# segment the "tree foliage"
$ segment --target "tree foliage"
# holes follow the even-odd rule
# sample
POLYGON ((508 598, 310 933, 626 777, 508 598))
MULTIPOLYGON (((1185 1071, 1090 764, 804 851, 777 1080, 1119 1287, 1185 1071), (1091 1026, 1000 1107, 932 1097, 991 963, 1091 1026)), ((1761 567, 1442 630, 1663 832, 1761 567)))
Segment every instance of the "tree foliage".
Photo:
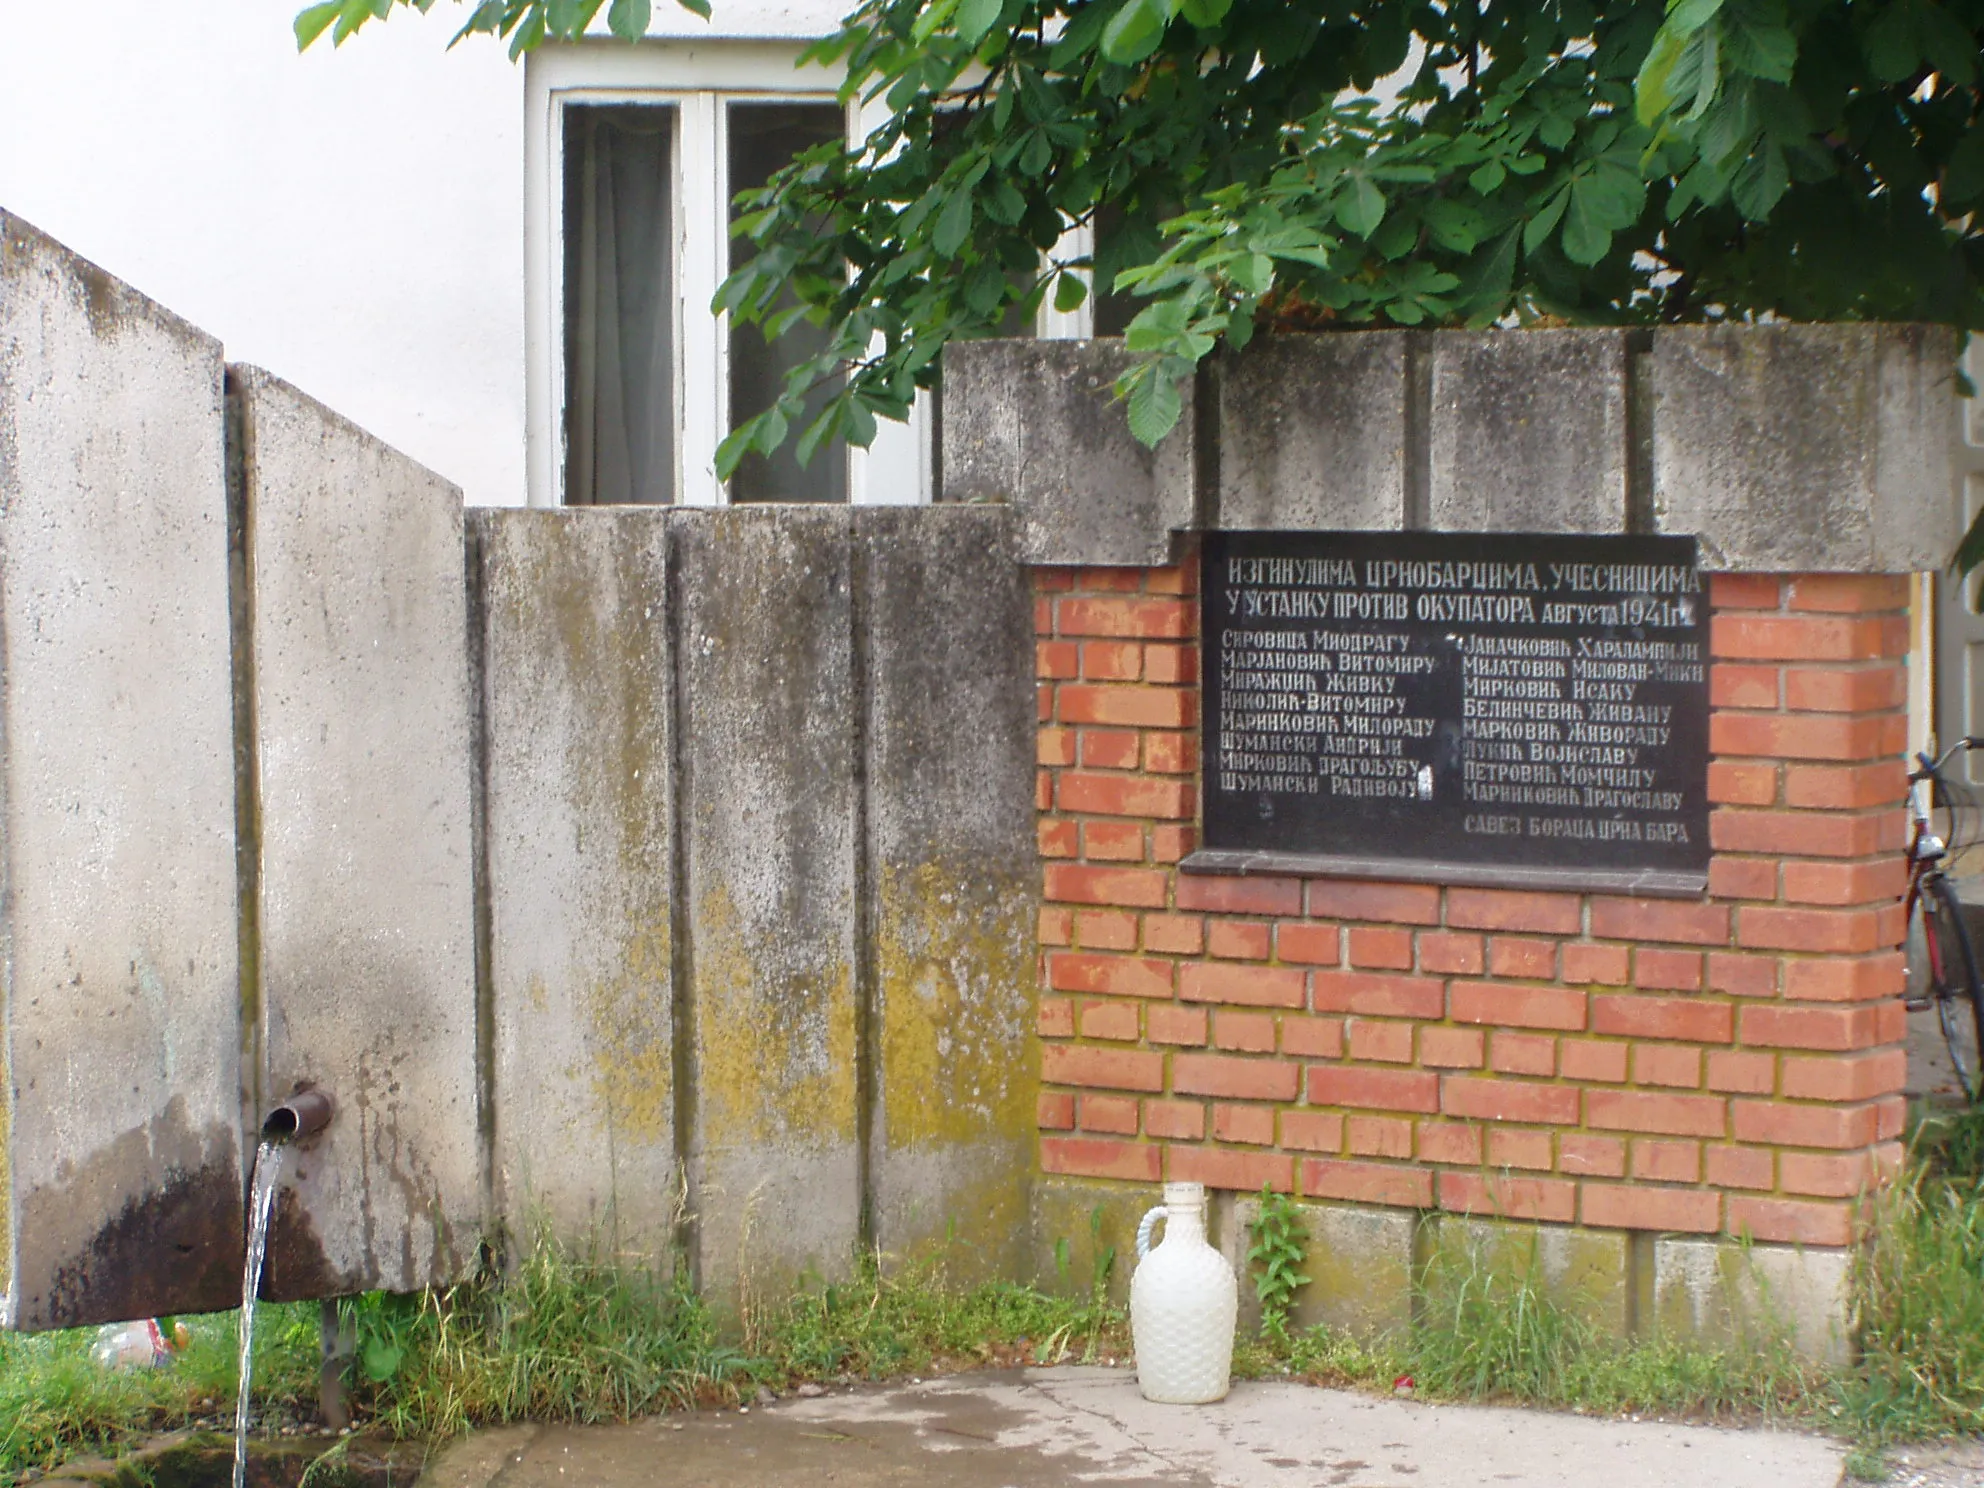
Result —
MULTIPOLYGON (((1076 307, 1094 282, 1140 304, 1125 333, 1136 359, 1120 384, 1136 436, 1155 443, 1178 419, 1180 381, 1221 341, 1241 346, 1261 328, 1670 323, 1735 318, 1936 320, 1969 329, 1984 322, 1984 251, 1972 212, 1984 202, 1980 72, 1981 0, 869 0, 806 57, 846 69, 845 96, 884 99, 888 117, 866 139, 814 148, 740 205, 737 227, 759 250, 722 288, 718 307, 774 336, 801 317, 831 331, 821 355, 795 370, 784 397, 725 441, 722 468, 788 437, 808 386, 837 388, 800 438, 803 452, 840 433, 864 444, 879 417, 903 418, 949 339, 994 333, 1040 306, 1076 307), (1068 250, 1071 223, 1096 227, 1093 261, 1068 250)), ((512 52, 584 31, 604 0, 482 0, 463 29, 509 36, 512 52)), ((334 26, 338 38, 406 0, 339 0, 298 17, 300 41, 334 26)), ((646 26, 646 3, 612 0, 609 27, 630 36, 646 26)))

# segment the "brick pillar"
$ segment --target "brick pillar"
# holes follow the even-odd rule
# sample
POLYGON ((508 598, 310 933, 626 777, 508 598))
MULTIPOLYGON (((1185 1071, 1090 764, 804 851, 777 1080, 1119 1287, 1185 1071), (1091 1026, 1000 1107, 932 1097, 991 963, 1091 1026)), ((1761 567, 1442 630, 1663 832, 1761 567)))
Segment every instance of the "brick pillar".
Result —
POLYGON ((1905 579, 1843 576, 1719 576, 1713 584, 1711 887, 1702 900, 1656 900, 1322 879, 1193 876, 1176 868, 1196 838, 1198 709, 1196 563, 1176 568, 1036 569, 1040 695, 1039 836, 1044 859, 1041 1158, 1045 1173, 1092 1179, 1194 1179, 1235 1191, 1269 1185, 1311 1198, 1638 1230, 1720 1233, 1826 1247, 1849 1242, 1853 1196, 1899 1153, 1904 1023, 1901 1002, 1905 579))

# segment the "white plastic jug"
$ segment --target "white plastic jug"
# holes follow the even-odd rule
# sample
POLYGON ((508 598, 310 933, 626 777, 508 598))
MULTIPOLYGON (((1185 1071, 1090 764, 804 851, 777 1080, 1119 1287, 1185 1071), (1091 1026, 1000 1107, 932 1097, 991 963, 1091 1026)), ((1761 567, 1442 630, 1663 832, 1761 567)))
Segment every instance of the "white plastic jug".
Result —
POLYGON ((1222 1400, 1228 1392, 1237 1307, 1237 1281, 1231 1265, 1205 1238, 1205 1188, 1199 1183, 1166 1183, 1164 1204, 1145 1213, 1137 1235, 1138 1265, 1131 1282, 1131 1321, 1141 1394, 1158 1403, 1193 1404, 1222 1400), (1159 1219, 1166 1221, 1164 1238, 1154 1249, 1148 1242, 1159 1219))

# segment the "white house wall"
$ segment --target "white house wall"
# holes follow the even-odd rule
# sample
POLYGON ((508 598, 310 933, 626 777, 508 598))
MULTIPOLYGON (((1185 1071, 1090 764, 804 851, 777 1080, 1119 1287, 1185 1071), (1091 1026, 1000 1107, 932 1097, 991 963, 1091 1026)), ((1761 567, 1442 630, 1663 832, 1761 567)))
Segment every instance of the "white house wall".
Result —
MULTIPOLYGON (((0 0, 0 202, 220 337, 233 357, 269 368, 461 486, 471 503, 516 504, 525 501, 524 70, 482 38, 445 50, 466 9, 443 4, 424 17, 408 11, 333 50, 325 42, 298 57, 290 29, 294 0, 206 0, 195 8, 127 0, 63 6, 0 0)), ((655 6, 656 34, 801 38, 830 30, 844 4, 719 0, 713 24, 667 4, 655 6)))
POLYGON ((0 50, 0 202, 220 337, 233 357, 268 367, 461 485, 476 502, 509 503, 523 500, 522 74, 495 45, 444 46, 462 12, 451 4, 375 26, 334 54, 327 44, 297 56, 289 0, 204 0, 197 8, 134 0, 55 6, 0 0, 8 41, 0 50))

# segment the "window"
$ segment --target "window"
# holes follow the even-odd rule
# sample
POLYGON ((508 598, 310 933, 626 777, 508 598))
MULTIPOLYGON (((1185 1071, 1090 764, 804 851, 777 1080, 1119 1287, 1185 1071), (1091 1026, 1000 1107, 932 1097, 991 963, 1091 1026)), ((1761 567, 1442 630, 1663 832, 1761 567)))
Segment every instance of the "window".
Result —
MULTIPOLYGON (((834 104, 730 101, 724 104, 729 193, 763 186, 778 170, 808 148, 843 136, 844 120, 834 104)), ((847 500, 847 445, 839 440, 817 452, 807 468, 801 466, 794 452, 797 435, 826 402, 830 389, 821 389, 810 395, 801 418, 793 420, 793 437, 770 457, 748 454, 730 481, 732 501, 801 501, 838 502, 847 500)), ((769 343, 758 325, 733 327, 729 334, 729 426, 769 408, 778 399, 788 370, 827 348, 826 331, 801 321, 769 343)), ((747 239, 730 239, 728 268, 733 272, 749 263, 755 248, 747 239)))
MULTIPOLYGON (((529 56, 526 87, 527 460, 530 504, 714 504, 767 501, 915 504, 932 499, 931 410, 923 398, 908 426, 883 422, 870 449, 821 448, 802 469, 790 443, 771 457, 749 456, 728 483, 715 476, 715 450, 726 432, 776 398, 788 368, 817 350, 820 332, 802 323, 767 345, 758 325, 733 328, 709 309, 721 281, 752 249, 728 233, 733 194, 761 183, 803 148, 877 123, 837 102, 835 73, 795 66, 801 41, 653 41, 635 47, 613 44, 548 47, 529 56)), ((1050 337, 1087 335, 1092 315, 1087 303, 1071 315, 1044 309, 1037 330, 1050 337)))
POLYGON ((563 249, 564 491, 572 504, 671 503, 676 499, 676 350, 674 156, 677 112, 673 107, 630 104, 573 105, 565 110, 562 207, 563 249))

